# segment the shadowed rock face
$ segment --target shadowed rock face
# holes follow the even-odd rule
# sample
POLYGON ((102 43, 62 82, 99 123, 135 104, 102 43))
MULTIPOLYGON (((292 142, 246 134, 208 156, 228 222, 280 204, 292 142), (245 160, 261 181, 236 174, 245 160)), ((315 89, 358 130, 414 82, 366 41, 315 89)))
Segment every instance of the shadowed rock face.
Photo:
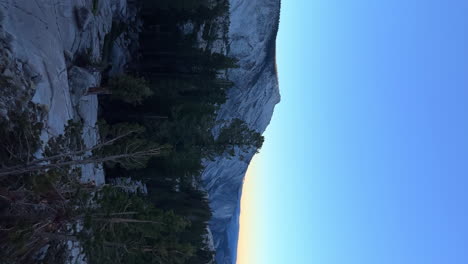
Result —
MULTIPOLYGON (((279 23, 280 7, 280 0, 231 0, 231 21, 229 34, 230 42, 227 54, 238 59, 240 68, 229 70, 228 77, 236 84, 228 93, 228 100, 221 108, 218 115, 218 119, 226 119, 239 118, 246 121, 250 127, 260 132, 264 132, 271 119, 275 106, 280 100, 278 81, 275 58, 276 38, 279 23)), ((217 264, 236 263, 237 245, 239 226, 240 200, 243 181, 248 165, 256 150, 247 153, 239 153, 235 158, 219 157, 213 161, 207 161, 205 170, 202 176, 205 188, 208 192, 213 213, 213 218, 210 225, 214 240, 216 251, 217 264)), ((215 135, 219 132, 215 129, 215 135)))

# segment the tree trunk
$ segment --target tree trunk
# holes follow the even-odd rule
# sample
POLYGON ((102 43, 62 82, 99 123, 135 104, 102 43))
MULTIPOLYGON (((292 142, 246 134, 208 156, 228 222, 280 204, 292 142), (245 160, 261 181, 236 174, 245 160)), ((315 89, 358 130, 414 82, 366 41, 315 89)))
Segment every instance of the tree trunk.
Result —
POLYGON ((154 149, 146 150, 129 153, 120 154, 108 156, 100 157, 95 157, 91 156, 80 160, 75 160, 59 162, 48 164, 37 164, 27 165, 20 167, 16 167, 13 169, 8 168, 0 171, 0 178, 7 176, 34 172, 41 171, 49 169, 66 167, 67 166, 72 166, 85 164, 96 163, 94 164, 110 161, 115 161, 123 159, 134 159, 151 156, 160 155, 162 148, 156 148, 154 149))
POLYGON ((142 220, 127 218, 96 218, 95 221, 107 222, 112 223, 147 223, 158 224, 162 224, 164 223, 154 221, 146 220, 142 220))
POLYGON ((107 95, 112 94, 111 90, 110 90, 106 87, 89 87, 86 92, 85 95, 95 94, 97 95, 101 94, 103 95, 107 95))

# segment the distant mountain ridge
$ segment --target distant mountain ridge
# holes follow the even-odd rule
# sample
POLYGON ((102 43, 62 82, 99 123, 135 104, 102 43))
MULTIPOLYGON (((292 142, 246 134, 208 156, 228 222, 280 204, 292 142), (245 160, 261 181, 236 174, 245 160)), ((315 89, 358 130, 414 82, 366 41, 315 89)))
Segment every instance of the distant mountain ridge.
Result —
MULTIPOLYGON (((278 78, 276 68, 276 38, 279 26, 281 0, 230 0, 230 21, 228 55, 238 59, 240 68, 228 70, 228 78, 234 82, 235 86, 228 91, 228 100, 219 110, 218 119, 225 120, 239 118, 245 121, 251 128, 263 133, 270 122, 275 106, 280 100, 278 78)), ((206 168, 202 176, 204 187, 208 192, 213 215, 210 225, 216 250, 216 259, 218 264, 236 264, 237 246, 239 224, 240 202, 244 177, 248 166, 256 150, 252 150, 248 153, 237 153, 236 157, 219 157, 212 161, 205 162, 206 168)), ((214 134, 220 132, 215 130, 214 134)))

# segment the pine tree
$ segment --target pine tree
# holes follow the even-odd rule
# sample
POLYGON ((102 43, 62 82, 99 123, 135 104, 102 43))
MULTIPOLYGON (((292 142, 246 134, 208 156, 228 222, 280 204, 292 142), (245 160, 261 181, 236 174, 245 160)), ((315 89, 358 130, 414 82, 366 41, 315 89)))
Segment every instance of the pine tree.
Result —
POLYGON ((96 205, 86 212, 85 227, 80 236, 85 238, 85 251, 90 263, 108 264, 119 263, 134 263, 138 264, 157 263, 169 263, 180 264, 184 263, 194 255, 195 251, 194 246, 181 240, 180 234, 186 230, 190 225, 189 221, 171 211, 164 211, 156 208, 145 198, 135 194, 125 192, 113 187, 106 187, 100 191, 95 193, 93 198, 96 205))
POLYGON ((232 120, 229 124, 222 129, 219 136, 216 141, 217 151, 219 152, 223 152, 227 151, 229 154, 234 155, 235 153, 235 148, 238 147, 242 151, 247 152, 251 149, 255 149, 257 152, 262 146, 264 141, 264 137, 259 133, 254 130, 249 128, 248 125, 242 120, 237 118, 232 120))
POLYGON ((146 80, 142 78, 133 77, 128 75, 120 75, 110 79, 108 85, 103 87, 92 87, 88 89, 88 94, 112 94, 113 98, 121 101, 135 105, 142 103, 143 99, 147 98, 153 94, 146 80))

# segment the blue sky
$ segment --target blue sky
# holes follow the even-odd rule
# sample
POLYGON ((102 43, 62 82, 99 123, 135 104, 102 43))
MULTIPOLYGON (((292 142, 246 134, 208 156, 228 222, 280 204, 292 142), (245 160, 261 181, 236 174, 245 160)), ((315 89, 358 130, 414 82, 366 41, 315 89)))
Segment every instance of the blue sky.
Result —
POLYGON ((266 140, 261 153, 254 158, 255 173, 249 173, 246 183, 255 186, 255 195, 247 202, 257 209, 253 213, 249 239, 254 242, 255 264, 387 264, 468 264, 468 1, 357 0, 349 1, 325 0, 283 0, 277 55, 282 101, 277 107, 271 123, 265 134, 266 140))

